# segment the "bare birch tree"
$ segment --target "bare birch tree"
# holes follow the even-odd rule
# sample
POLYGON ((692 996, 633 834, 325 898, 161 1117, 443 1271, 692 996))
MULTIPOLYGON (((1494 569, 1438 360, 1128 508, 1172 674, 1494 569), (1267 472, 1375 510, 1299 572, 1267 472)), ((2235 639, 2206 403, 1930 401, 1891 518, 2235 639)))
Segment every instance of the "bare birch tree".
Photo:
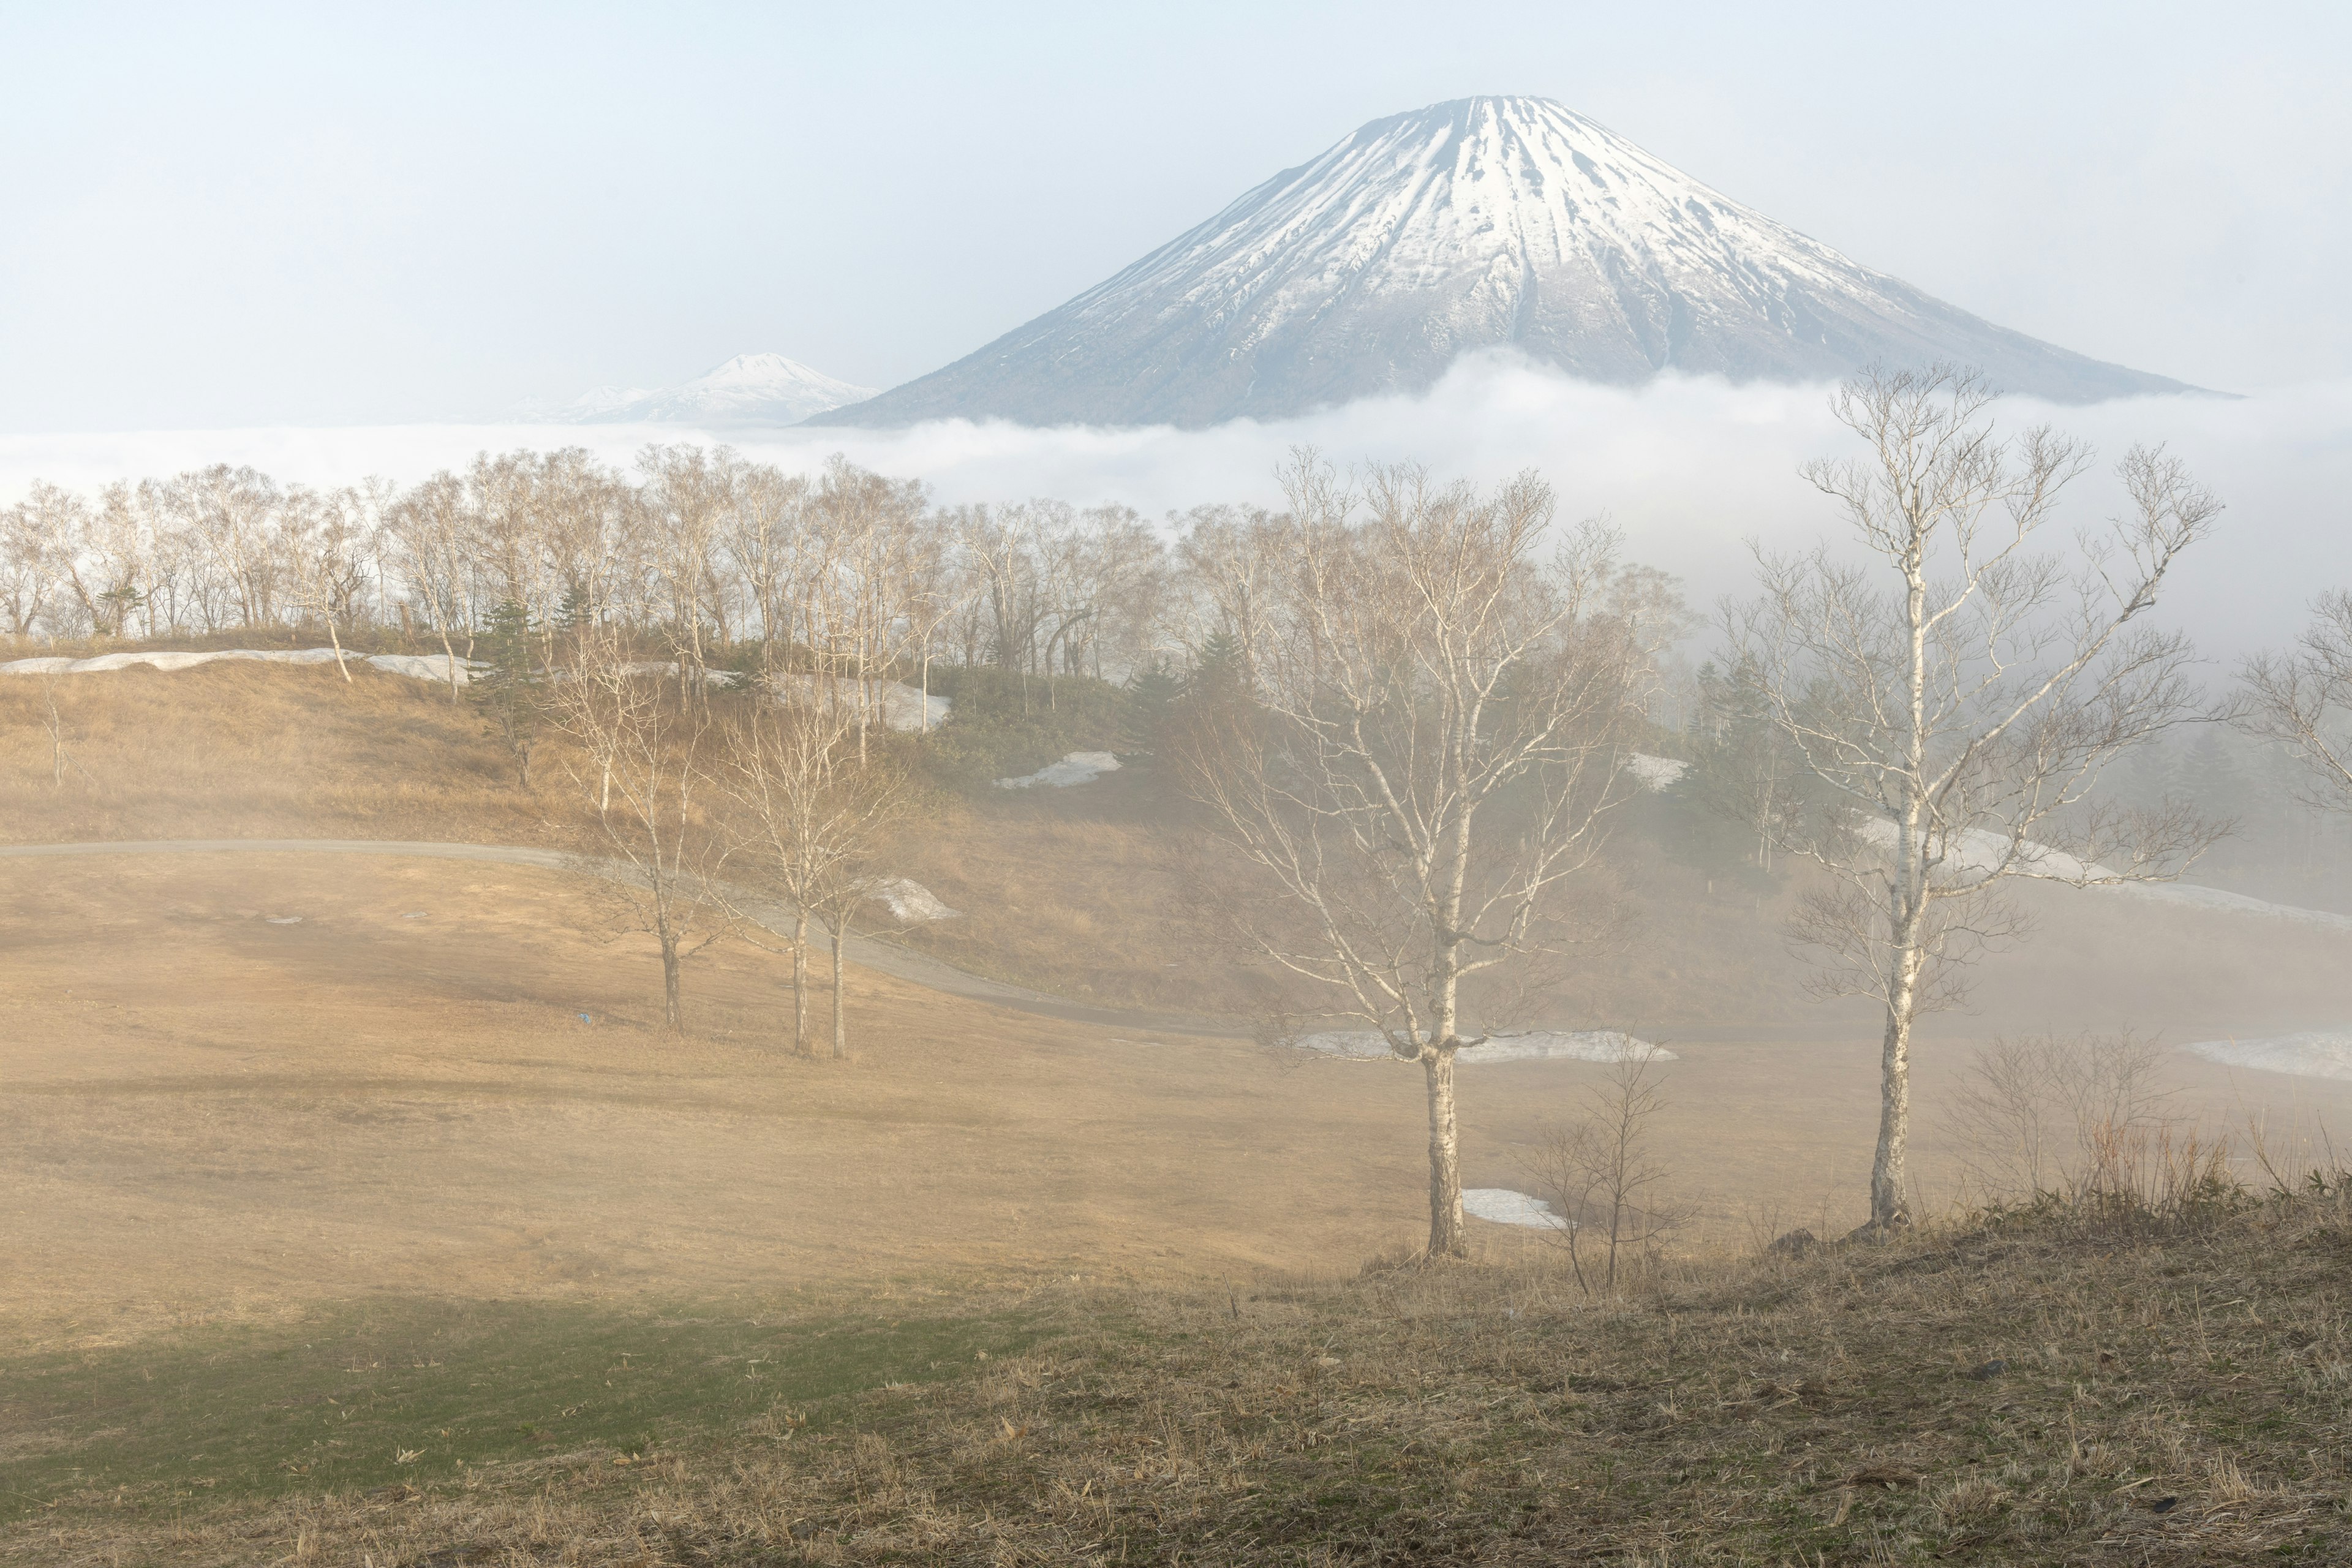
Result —
POLYGON ((794 1053, 807 1058, 815 1055, 808 1023, 810 927, 813 917, 826 931, 832 963, 831 1055, 840 1060, 848 1054, 844 985, 845 949, 854 920, 882 899, 883 858, 909 814, 905 775, 884 757, 858 755, 856 714, 850 706, 793 685, 782 700, 759 700, 737 719, 729 736, 727 789, 737 808, 741 863, 763 889, 787 904, 793 922, 787 946, 792 960, 794 1053))
POLYGON ((60 530, 56 509, 39 504, 40 494, 47 488, 36 481, 34 496, 0 512, 0 614, 5 614, 10 635, 28 638, 47 616, 52 599, 65 574, 64 553, 68 545, 60 530))
POLYGON ((1792 935, 1822 954, 1816 994, 1868 996, 1884 1006, 1881 1117, 1871 1184, 1871 1229, 1908 1223, 1909 1059, 1916 1018, 1964 997, 1967 963, 2028 929, 2022 915, 1995 890, 2005 879, 2033 878, 2084 886, 2177 877, 2218 835, 2216 827, 2177 807, 2126 812, 2101 806, 2093 793, 2106 763, 2173 725, 2201 718, 2187 638, 2143 621, 2180 553, 2210 533, 2221 504, 2162 452, 2135 447, 2118 466, 2130 510, 2083 542, 2074 566, 2038 550, 2063 490, 2091 462, 2088 449, 2042 426, 2004 437, 1986 413, 1995 395, 1973 374, 1942 369, 1873 373, 1841 388, 1832 409, 1870 448, 1860 460, 1809 465, 1804 475, 1839 506, 1861 551, 1782 557, 1758 550, 1762 596, 1727 614, 1727 641, 1831 804, 1801 819, 1776 818, 1783 847, 1827 868, 1830 884, 1803 900, 1792 935))
POLYGON ((2305 768, 2305 784, 2298 798, 2316 809, 2352 814, 2352 594, 2337 588, 2322 594, 2312 605, 2313 618, 2288 652, 2256 656, 2245 662, 2241 675, 2250 700, 2241 723, 2248 732, 2284 747, 2305 768))
POLYGON ((1612 540, 1589 528, 1548 555, 1554 497, 1530 474, 1487 496, 1403 467, 1372 472, 1361 505, 1307 452, 1284 474, 1291 512, 1269 549, 1254 706, 1238 704, 1219 742, 1187 741, 1176 762, 1185 790, 1204 810, 1211 835, 1259 892, 1236 894, 1230 904, 1243 935, 1262 957, 1311 984, 1333 1013, 1370 1025, 1395 1057, 1423 1068, 1427 1100, 1431 1258, 1465 1252, 1454 1081, 1455 1053, 1517 1008, 1546 957, 1561 955, 1579 936, 1568 883, 1597 853, 1606 811, 1621 798, 1620 740, 1647 668, 1640 626, 1604 611, 1612 540))
POLYGON ((841 806, 835 785, 852 744, 853 716, 845 706, 793 687, 782 700, 760 700, 738 717, 728 739, 726 784, 742 838, 740 862, 755 885, 783 901, 793 921, 786 950, 792 961, 793 1053, 803 1058, 814 1055, 808 1026, 809 931, 813 910, 824 896, 834 856, 841 806))
POLYGON ((733 922, 717 885, 730 848, 705 800, 713 720, 708 704, 686 699, 662 679, 633 673, 625 648, 609 630, 591 624, 572 640, 567 666, 551 683, 552 717, 577 749, 569 769, 594 816, 575 860, 610 900, 624 926, 655 937, 663 966, 665 1028, 673 1035, 683 1034, 682 973, 685 962, 726 934, 733 922))
POLYGON ((413 598, 423 609, 445 652, 451 703, 457 703, 464 678, 454 638, 470 634, 473 614, 468 544, 470 508, 464 481, 445 471, 414 488, 389 510, 385 524, 413 598))
POLYGON ((371 535, 368 497, 355 489, 321 493, 297 487, 287 494, 282 529, 282 543, 293 600, 303 612, 317 617, 327 629, 339 670, 349 683, 352 679, 342 647, 341 628, 365 586, 373 541, 371 535))

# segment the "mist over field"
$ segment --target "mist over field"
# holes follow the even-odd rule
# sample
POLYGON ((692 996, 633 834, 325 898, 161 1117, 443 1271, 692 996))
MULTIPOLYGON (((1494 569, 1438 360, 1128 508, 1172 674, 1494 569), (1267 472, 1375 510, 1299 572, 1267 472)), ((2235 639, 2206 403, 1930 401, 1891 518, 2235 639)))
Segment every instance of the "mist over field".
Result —
MULTIPOLYGON (((1291 421, 1237 420, 1201 431, 933 421, 898 430, 710 428, 677 425, 446 425, 0 435, 0 506, 17 499, 36 479, 82 489, 221 462, 256 467, 281 481, 330 486, 376 474, 409 484, 486 452, 581 447, 624 468, 647 443, 720 444, 792 472, 815 473, 834 453, 894 478, 921 479, 942 505, 1055 497, 1078 506, 1124 504, 1153 518, 1208 502, 1280 503, 1276 470, 1295 447, 1314 446, 1338 466, 1412 460, 1442 478, 1491 483, 1532 467, 1555 487, 1564 518, 1605 517, 1622 532, 1625 556, 1679 575, 1690 602, 1702 610, 1753 584, 1748 540, 1788 551, 1842 536, 1832 508, 1797 474, 1806 460, 1856 457, 1860 447, 1829 415, 1830 384, 1732 384, 1717 378, 1667 375, 1639 390, 1595 385, 1496 351, 1464 358, 1424 396, 1370 397, 1291 421)), ((2117 504, 2110 467, 2132 443, 2167 444, 2230 508, 2216 538, 2189 558, 2166 595, 2162 615, 2226 661, 2276 641, 2319 588, 2352 578, 2352 382, 2335 382, 2237 396, 2162 396, 2063 407, 2005 397, 1994 413, 2010 431, 2043 422, 2092 442, 2101 460, 2074 489, 2067 513, 2077 524, 2095 524, 2117 504)))

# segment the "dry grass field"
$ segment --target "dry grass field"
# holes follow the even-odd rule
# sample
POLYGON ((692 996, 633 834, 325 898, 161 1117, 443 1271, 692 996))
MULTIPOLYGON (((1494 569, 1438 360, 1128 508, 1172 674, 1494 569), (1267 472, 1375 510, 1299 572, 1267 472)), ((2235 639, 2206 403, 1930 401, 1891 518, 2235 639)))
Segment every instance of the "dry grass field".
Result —
MULTIPOLYGON (((714 950, 689 975, 690 1039, 659 1036, 657 968, 642 938, 607 938, 579 888, 556 872, 369 857, 204 855, 0 860, 0 949, 7 954, 0 1082, 11 1264, 0 1311, 20 1341, 110 1335, 382 1289, 589 1300, 664 1290, 695 1296, 953 1276, 1193 1277, 1343 1269, 1417 1236, 1423 1177, 1419 1074, 1406 1066, 1290 1059, 1239 1041, 1083 1026, 971 1003, 853 969, 849 1002, 857 1060, 803 1063, 783 1050, 782 963, 742 944, 714 950)), ((1860 1189, 1875 1110, 1867 1033, 1848 1038, 1678 1042, 1660 1146, 1710 1240, 1774 1222, 1838 1225, 1860 1189)), ((1528 1155, 1600 1070, 1580 1063, 1521 1063, 1463 1069, 1470 1184, 1523 1187, 1528 1155)), ((2182 1056, 2174 1069, 2207 1121, 2352 1108, 2352 1086, 2226 1071, 2182 1056)), ((1956 1043, 1922 1062, 1922 1184, 1932 1197, 1954 1188, 1935 1112, 1962 1051, 1956 1043)))
MULTIPOLYGON (((251 853, 0 859, 0 1559, 34 1563, 1420 1562, 2210 1561, 2343 1540, 2344 1227, 2287 1210, 2150 1241, 2011 1227, 1746 1273, 1719 1261, 1791 1225, 1834 1234, 1857 1218, 1876 1110, 1872 1019, 1801 1000, 1770 903, 1724 891, 1629 838, 1623 867, 1648 900, 1647 936, 1578 976, 1555 1005, 1560 1024, 1632 1026, 1675 1050, 1656 1137, 1675 1199, 1694 1212, 1664 1292, 1614 1309, 1576 1301, 1535 1234, 1477 1223, 1478 1267, 1437 1279, 1359 1271, 1423 1234, 1423 1099, 1413 1068, 1292 1058, 1231 1037, 1066 1022, 851 972, 852 1061, 791 1058, 781 962, 737 942, 688 970, 687 1040, 659 1034, 659 968, 645 939, 610 935, 580 884, 550 870, 399 858, 251 853)), ((54 777, 37 682, 0 685, 0 834, 23 841, 306 836, 530 843, 551 808, 512 789, 475 716, 415 681, 216 666, 61 682, 68 768, 54 777)), ((1203 1010, 1247 991, 1181 912, 1181 867, 1139 779, 1050 795, 951 803, 909 869, 968 915, 921 938, 952 963, 1097 1001, 1203 1010)), ((1990 967, 1976 1012, 1936 1019, 1919 1053, 1917 1175, 1930 1212, 1962 1195, 1945 1108, 1973 1044, 2003 1030, 2136 1025, 2174 1042, 2341 1024, 2352 940, 2304 929, 2050 892, 2036 943, 1990 967)), ((1601 1070, 1557 1061, 1463 1069, 1468 1184, 1525 1188, 1533 1154, 1601 1070)), ((2352 1084, 2229 1071, 2173 1052, 2178 1110, 2207 1125, 2352 1126, 2352 1084)))
POLYGON ((286 667, 226 662, 173 673, 140 667, 98 675, 0 679, 0 842, 47 842, 190 837, 336 837, 535 842, 553 797, 527 795, 512 787, 510 771, 473 708, 450 703, 446 689, 360 666, 348 684, 330 667, 286 667), (53 738, 47 706, 53 698, 59 720, 53 738))

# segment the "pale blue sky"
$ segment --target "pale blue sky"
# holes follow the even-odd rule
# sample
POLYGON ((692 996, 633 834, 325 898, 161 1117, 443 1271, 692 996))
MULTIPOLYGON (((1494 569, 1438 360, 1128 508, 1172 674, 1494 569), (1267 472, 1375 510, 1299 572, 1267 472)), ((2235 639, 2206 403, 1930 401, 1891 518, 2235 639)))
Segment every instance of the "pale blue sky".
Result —
POLYGON ((1079 290, 1370 118, 1476 91, 1555 96, 1737 198, 1984 316, 2078 350, 2209 385, 2246 389, 2343 379, 2352 363, 2346 277, 2352 205, 2352 8, 2338 5, 1673 5, 1652 4, 1028 5, 68 5, 0 0, 0 432, 356 423, 478 416, 604 383, 674 384, 737 352, 781 351, 845 378, 885 385, 937 367, 1079 290))

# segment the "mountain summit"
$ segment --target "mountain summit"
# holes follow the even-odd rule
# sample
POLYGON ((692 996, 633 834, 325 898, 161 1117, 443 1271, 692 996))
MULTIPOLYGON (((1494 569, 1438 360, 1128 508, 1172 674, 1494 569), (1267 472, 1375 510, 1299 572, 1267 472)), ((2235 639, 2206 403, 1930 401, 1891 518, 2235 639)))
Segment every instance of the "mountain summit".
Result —
POLYGON ((783 426, 874 395, 874 389, 845 383, 779 353, 738 354, 703 375, 669 389, 598 387, 558 409, 535 412, 565 423, 675 422, 730 426, 783 426))
POLYGON ((1372 121, 1307 164, 1282 173, 1124 271, 953 364, 813 423, 887 426, 950 416, 1053 423, 1207 425, 1236 416, 1279 417, 1369 395, 1425 390, 1462 352, 1503 344, 1591 381, 1633 384, 1664 371, 1786 381, 1840 377, 1868 363, 1958 362, 1982 369, 2003 389, 2069 403, 2190 389, 2177 382, 2086 358, 1985 321, 1846 257, 1700 184, 1607 129, 1547 99, 1478 96, 1372 121))

